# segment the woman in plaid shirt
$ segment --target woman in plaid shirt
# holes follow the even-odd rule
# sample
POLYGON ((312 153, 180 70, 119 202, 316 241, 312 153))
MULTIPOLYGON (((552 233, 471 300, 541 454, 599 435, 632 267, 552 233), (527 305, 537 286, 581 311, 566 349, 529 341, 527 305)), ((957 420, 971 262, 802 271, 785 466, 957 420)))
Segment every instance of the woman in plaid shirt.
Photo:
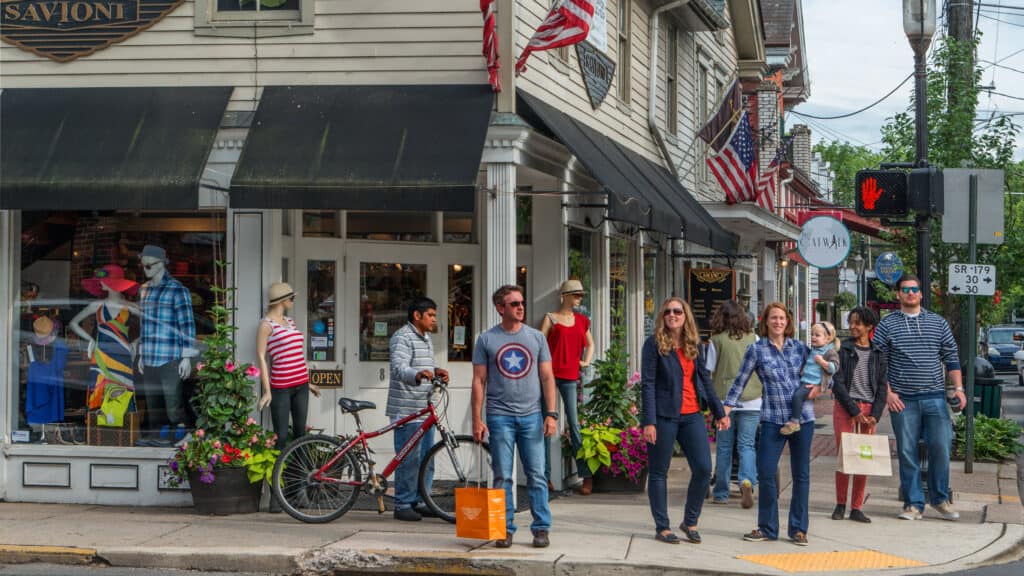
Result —
MULTIPOLYGON (((785 444, 789 444, 793 484, 787 534, 796 545, 807 546, 810 451, 814 428, 814 414, 813 403, 805 403, 801 415, 791 415, 791 400, 795 391, 801 385, 801 370, 810 352, 807 345, 793 338, 795 331, 793 317, 783 303, 774 302, 767 305, 762 314, 759 325, 761 339, 748 347, 740 370, 730 389, 724 404, 727 414, 737 405, 751 375, 756 371, 763 385, 764 395, 761 413, 761 432, 757 453, 757 470, 759 481, 758 516, 758 528, 743 537, 746 541, 757 541, 777 540, 779 528, 776 475, 779 461, 785 444), (781 429, 791 417, 804 424, 799 431, 787 436, 781 434, 781 429)), ((813 386, 807 399, 814 399, 821 391, 819 386, 813 386)))

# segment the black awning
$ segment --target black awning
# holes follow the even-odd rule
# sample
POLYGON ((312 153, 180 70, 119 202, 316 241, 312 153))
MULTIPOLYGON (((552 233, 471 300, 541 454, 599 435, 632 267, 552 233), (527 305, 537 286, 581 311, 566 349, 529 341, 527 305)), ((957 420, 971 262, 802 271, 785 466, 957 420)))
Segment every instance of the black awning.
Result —
POLYGON ((532 114, 583 163, 594 176, 609 191, 609 217, 638 224, 676 238, 680 237, 683 229, 687 239, 725 253, 735 252, 736 238, 725 230, 667 169, 580 122, 527 94, 519 92, 520 102, 525 104, 524 114, 528 117, 532 114), (624 206, 623 197, 634 201, 629 206, 624 206))
POLYGON ((77 88, 3 89, 0 101, 0 209, 42 210, 47 209, 87 210, 138 209, 188 210, 198 208, 198 186, 232 89, 228 87, 169 87, 161 88, 77 88))
POLYGON ((489 86, 485 85, 354 86, 273 86, 265 88, 231 185, 230 205, 239 208, 281 208, 473 212, 477 178, 494 96, 489 86))
POLYGON ((533 122, 534 126, 545 130, 567 147, 604 188, 608 195, 608 215, 610 219, 632 223, 676 237, 680 235, 682 224, 678 216, 657 195, 645 189, 643 178, 627 159, 625 150, 613 140, 520 90, 518 97, 522 107, 520 114, 533 122))

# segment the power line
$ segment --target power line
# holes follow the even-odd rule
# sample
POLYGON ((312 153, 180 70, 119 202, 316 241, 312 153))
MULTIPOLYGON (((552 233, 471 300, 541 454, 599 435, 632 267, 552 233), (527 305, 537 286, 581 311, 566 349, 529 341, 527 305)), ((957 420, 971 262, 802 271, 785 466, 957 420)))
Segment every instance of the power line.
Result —
POLYGON ((999 92, 991 90, 986 91, 990 94, 1008 98, 1018 100, 1024 101, 1024 97, 1016 96, 999 92))
POLYGON ((818 116, 802 113, 795 110, 791 110, 792 113, 805 118, 812 118, 818 120, 832 120, 841 119, 853 116, 863 112, 881 103, 893 94, 909 81, 913 77, 914 73, 911 73, 898 85, 881 98, 870 104, 860 109, 850 113, 834 116, 818 116))

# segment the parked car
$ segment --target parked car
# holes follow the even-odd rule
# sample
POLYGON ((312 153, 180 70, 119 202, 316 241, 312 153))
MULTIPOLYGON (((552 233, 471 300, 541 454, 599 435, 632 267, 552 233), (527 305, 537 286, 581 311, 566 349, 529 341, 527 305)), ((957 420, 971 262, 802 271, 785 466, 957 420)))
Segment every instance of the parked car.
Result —
POLYGON ((1016 352, 1021 350, 1024 345, 1024 327, 1011 325, 993 326, 988 329, 985 340, 985 351, 986 357, 992 364, 996 371, 1016 371, 1014 356, 1016 352))
POLYGON ((1018 385, 1024 386, 1024 349, 1013 354, 1016 362, 1017 366, 1018 378, 1018 385))

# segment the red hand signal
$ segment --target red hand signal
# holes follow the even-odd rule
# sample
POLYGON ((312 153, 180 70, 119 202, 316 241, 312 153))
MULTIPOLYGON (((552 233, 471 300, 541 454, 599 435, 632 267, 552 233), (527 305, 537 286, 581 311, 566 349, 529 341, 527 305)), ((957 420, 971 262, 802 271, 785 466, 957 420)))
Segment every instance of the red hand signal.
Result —
POLYGON ((876 202, 884 192, 884 189, 877 187, 877 180, 873 177, 869 177, 864 182, 862 186, 861 195, 864 207, 869 210, 874 210, 876 202))

